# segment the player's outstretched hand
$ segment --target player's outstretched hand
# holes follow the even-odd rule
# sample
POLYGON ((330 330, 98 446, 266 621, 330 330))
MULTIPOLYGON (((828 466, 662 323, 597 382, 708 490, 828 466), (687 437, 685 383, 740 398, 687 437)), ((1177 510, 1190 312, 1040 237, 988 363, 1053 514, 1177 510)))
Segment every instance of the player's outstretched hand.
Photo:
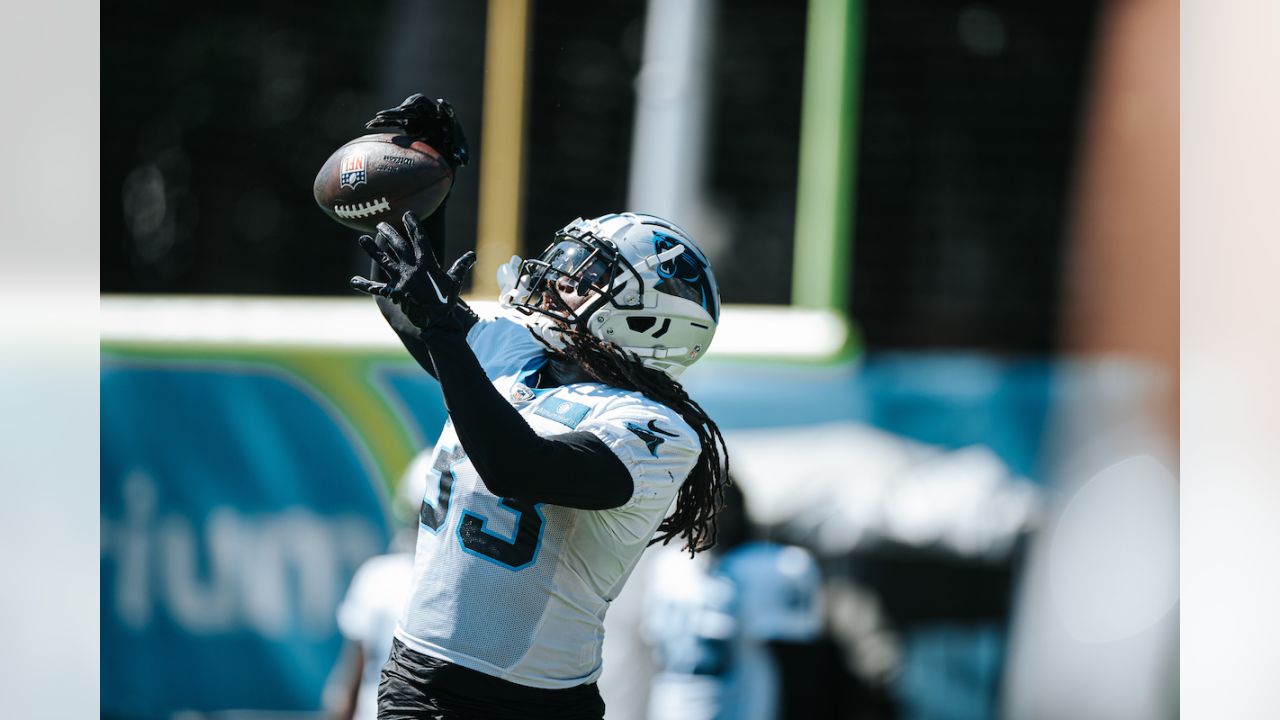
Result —
POLYGON ((366 123, 367 128, 399 127, 408 135, 420 138, 443 155, 453 168, 466 165, 469 159, 469 148, 461 126, 451 105, 444 99, 433 100, 419 93, 408 97, 399 106, 382 110, 366 123))
POLYGON ((365 293, 390 299, 401 307, 405 315, 421 330, 461 331, 462 327, 454 311, 463 282, 476 260, 475 252, 469 251, 458 258, 446 273, 431 250, 427 237, 410 212, 402 219, 409 235, 407 242, 388 222, 378 224, 378 240, 366 235, 359 238, 358 243, 387 275, 389 282, 376 282, 360 276, 351 277, 350 287, 365 293))

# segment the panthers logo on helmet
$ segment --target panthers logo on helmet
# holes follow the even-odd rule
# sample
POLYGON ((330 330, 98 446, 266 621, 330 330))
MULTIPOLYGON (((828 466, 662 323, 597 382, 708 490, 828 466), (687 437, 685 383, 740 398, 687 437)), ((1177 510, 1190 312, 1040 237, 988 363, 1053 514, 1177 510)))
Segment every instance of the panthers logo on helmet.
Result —
MULTIPOLYGON (((710 314, 712 318, 718 320, 718 304, 716 292, 700 263, 691 252, 684 252, 658 265, 656 271, 661 279, 654 288, 699 304, 710 314)), ((656 230, 653 234, 655 255, 660 255, 666 251, 683 244, 678 239, 656 230)))

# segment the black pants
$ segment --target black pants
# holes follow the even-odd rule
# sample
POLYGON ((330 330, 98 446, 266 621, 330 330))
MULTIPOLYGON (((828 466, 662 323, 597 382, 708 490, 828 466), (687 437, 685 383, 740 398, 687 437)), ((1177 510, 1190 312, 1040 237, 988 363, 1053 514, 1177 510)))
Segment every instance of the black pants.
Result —
POLYGON ((602 720, 605 706, 595 683, 560 690, 533 688, 513 683, 416 652, 395 639, 390 657, 383 667, 378 695, 378 720, 577 720, 602 720))

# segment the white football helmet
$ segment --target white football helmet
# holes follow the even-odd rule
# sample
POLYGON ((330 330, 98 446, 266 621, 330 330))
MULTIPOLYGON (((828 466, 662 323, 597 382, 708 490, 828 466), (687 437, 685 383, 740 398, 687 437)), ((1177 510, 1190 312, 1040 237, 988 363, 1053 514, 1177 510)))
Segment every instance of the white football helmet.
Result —
POLYGON ((575 326, 638 355, 646 366, 663 371, 675 378, 706 353, 716 331, 720 306, 717 284, 708 262, 691 238, 675 224, 651 215, 621 212, 587 220, 579 218, 557 232, 551 244, 536 258, 521 262, 513 287, 502 294, 501 303, 530 317, 527 323, 554 344, 555 326, 575 326), (585 301, 574 310, 569 307, 554 288, 571 284, 585 301))

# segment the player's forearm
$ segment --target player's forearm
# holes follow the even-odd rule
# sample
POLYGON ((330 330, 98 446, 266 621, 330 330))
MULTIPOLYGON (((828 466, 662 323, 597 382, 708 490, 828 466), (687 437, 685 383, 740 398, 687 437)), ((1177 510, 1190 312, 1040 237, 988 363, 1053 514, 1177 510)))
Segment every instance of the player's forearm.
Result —
POLYGON ((379 297, 374 299, 378 307, 388 324, 396 333, 405 348, 418 364, 429 374, 436 378, 436 372, 432 364, 427 344, 421 338, 418 331, 394 302, 387 298, 379 297))
MULTIPOLYGON (((433 377, 437 375, 431 359, 427 343, 422 339, 420 331, 394 302, 387 298, 377 297, 375 301, 385 320, 396 333, 402 344, 422 369, 433 377)), ((479 322, 479 317, 463 302, 459 300, 453 311, 464 333, 479 322)))
MULTIPOLYGON (((397 335, 408 352, 427 373, 435 377, 436 373, 430 359, 428 348, 420 336, 420 332, 395 302, 385 297, 374 297, 377 305, 384 318, 397 335)), ((422 220, 422 229, 429 243, 430 249, 437 259, 443 257, 446 235, 446 221, 448 196, 435 211, 422 220)), ((453 312, 465 331, 475 324, 479 319, 464 302, 458 300, 453 312)), ((369 279, 378 282, 386 282, 388 278, 376 260, 371 265, 369 279)))
POLYGON ((577 432, 545 438, 538 436, 490 382, 461 333, 423 334, 458 438, 485 486, 497 496, 585 509, 605 509, 620 506, 630 499, 633 487, 630 472, 605 444, 589 432, 577 432))

